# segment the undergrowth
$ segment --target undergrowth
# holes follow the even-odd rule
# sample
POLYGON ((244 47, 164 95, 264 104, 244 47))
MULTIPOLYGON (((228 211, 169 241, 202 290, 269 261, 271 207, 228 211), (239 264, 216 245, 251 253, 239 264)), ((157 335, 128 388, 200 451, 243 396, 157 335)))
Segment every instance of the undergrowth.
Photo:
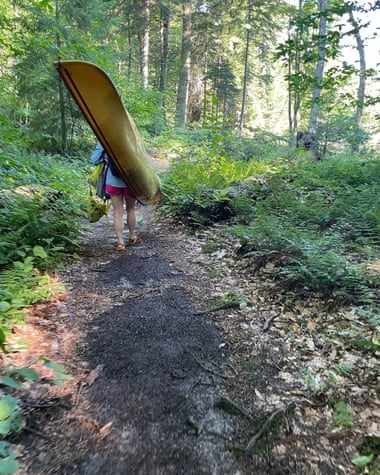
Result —
POLYGON ((216 222, 227 222, 226 233, 238 239, 241 243, 240 254, 255 261, 254 272, 267 263, 272 262, 277 280, 293 290, 300 287, 319 292, 327 298, 334 298, 337 303, 357 303, 361 305, 378 305, 377 297, 379 280, 378 253, 380 242, 380 159, 375 156, 337 156, 316 162, 309 159, 280 156, 276 160, 263 158, 247 160, 237 160, 224 154, 219 155, 202 147, 193 147, 191 152, 175 159, 163 183, 165 198, 162 210, 185 221, 192 226, 211 225, 216 222))
POLYGON ((35 245, 40 245, 45 249, 47 256, 44 262, 40 262, 40 266, 54 265, 62 259, 68 249, 74 249, 80 232, 82 218, 84 214, 84 201, 83 197, 85 192, 84 165, 79 161, 70 161, 57 156, 47 156, 15 150, 4 149, 0 154, 0 193, 2 198, 0 208, 0 220, 3 224, 0 230, 0 269, 10 264, 15 260, 23 259, 32 254, 32 250, 35 245))
MULTIPOLYGON (((48 271, 56 268, 68 253, 73 253, 77 245, 79 235, 83 229, 86 187, 85 172, 87 164, 83 164, 78 160, 69 160, 62 157, 27 152, 14 144, 2 144, 0 155, 0 220, 2 224, 0 230, 0 351, 6 354, 15 350, 8 342, 8 338, 15 324, 23 324, 25 307, 35 304, 49 301, 56 290, 56 284, 50 277, 48 271)), ((0 371, 0 387, 1 391, 0 406, 0 474, 10 474, 18 471, 17 454, 9 440, 10 436, 24 429, 25 419, 19 404, 24 388, 27 393, 31 382, 41 381, 38 372, 29 367, 21 368, 2 364, 0 371), (28 382, 25 389, 23 382, 28 382)), ((62 384, 68 377, 60 366, 44 358, 44 367, 50 368, 54 373, 50 383, 62 384)))

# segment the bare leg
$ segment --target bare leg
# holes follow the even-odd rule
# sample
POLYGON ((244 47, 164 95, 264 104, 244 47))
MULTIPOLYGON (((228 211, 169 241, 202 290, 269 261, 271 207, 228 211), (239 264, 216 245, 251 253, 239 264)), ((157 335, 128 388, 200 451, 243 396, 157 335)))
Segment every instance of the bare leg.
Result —
POLYGON ((135 199, 131 197, 127 197, 126 199, 127 219, 127 224, 129 232, 129 239, 134 239, 136 238, 135 233, 136 220, 135 209, 135 205, 136 201, 135 199))
POLYGON ((123 209, 124 204, 123 195, 111 195, 111 201, 113 209, 113 216, 114 228, 116 235, 118 244, 124 244, 123 237, 123 217, 124 207, 123 209))

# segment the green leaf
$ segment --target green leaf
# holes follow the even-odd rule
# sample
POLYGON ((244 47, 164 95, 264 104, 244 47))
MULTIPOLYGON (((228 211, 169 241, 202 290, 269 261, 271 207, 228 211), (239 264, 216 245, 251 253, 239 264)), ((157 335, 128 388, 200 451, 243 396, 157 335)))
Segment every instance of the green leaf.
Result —
POLYGON ((0 384, 10 387, 14 389, 22 389, 22 384, 18 381, 11 377, 7 376, 1 376, 0 379, 0 384))
POLYGON ((364 467, 370 463, 371 463, 374 457, 374 454, 368 455, 370 456, 363 455, 356 457, 351 460, 353 464, 360 467, 364 467))
POLYGON ((7 435, 11 430, 11 425, 9 421, 0 421, 0 434, 3 435, 7 435))
POLYGON ((6 339, 6 335, 3 329, 1 327, 0 329, 0 347, 4 353, 8 353, 7 352, 5 345, 6 339))
POLYGON ((4 458, 10 456, 14 456, 14 451, 10 443, 5 441, 0 441, 0 457, 4 458))
POLYGON ((33 252, 34 256, 39 257, 44 259, 48 256, 47 255, 45 251, 42 246, 37 246, 39 245, 35 246, 34 245, 33 252))
POLYGON ((356 340, 354 341, 353 342, 353 346, 370 350, 379 351, 380 351, 380 343, 376 343, 368 340, 356 340))
POLYGON ((62 366, 47 359, 44 359, 44 364, 47 368, 62 372, 64 371, 64 368, 62 366))
POLYGON ((53 11, 53 7, 51 3, 51 0, 41 0, 37 3, 39 7, 49 9, 47 10, 53 11))
POLYGON ((25 419, 22 413, 18 412, 16 412, 12 417, 11 424, 11 428, 12 432, 18 432, 22 430, 25 425, 25 419))
POLYGON ((3 397, 0 401, 0 420, 3 420, 9 417, 13 412, 16 409, 17 401, 14 397, 8 395, 3 397))
POLYGON ((53 382, 54 384, 59 386, 63 386, 63 381, 73 379, 72 376, 64 373, 64 368, 60 365, 49 360, 45 358, 41 358, 44 360, 44 365, 47 367, 56 371, 53 382))
POLYGON ((0 475, 11 475, 17 472, 19 466, 18 462, 14 459, 10 459, 4 460, 5 459, 0 459, 0 475))
POLYGON ((61 373, 56 373, 55 377, 58 379, 63 380, 72 380, 73 378, 72 376, 67 374, 61 373))
POLYGON ((10 303, 5 301, 1 301, 0 304, 0 311, 1 313, 5 313, 11 308, 11 304, 10 303))
POLYGON ((40 375, 34 370, 30 368, 22 367, 23 368, 19 368, 14 372, 16 373, 22 377, 26 379, 28 379, 32 381, 39 381, 40 379, 40 375))
POLYGON ((55 375, 55 379, 53 381, 54 384, 58 386, 63 387, 63 382, 69 380, 73 379, 73 377, 69 375, 60 373, 56 373, 55 375))

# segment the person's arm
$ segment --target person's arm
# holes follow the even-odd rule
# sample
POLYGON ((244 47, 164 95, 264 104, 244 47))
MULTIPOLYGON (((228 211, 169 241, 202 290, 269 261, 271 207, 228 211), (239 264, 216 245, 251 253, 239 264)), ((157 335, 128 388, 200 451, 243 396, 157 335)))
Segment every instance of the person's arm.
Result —
POLYGON ((103 155, 104 150, 102 145, 98 142, 94 151, 91 156, 91 161, 93 165, 97 165, 101 163, 104 160, 103 155))

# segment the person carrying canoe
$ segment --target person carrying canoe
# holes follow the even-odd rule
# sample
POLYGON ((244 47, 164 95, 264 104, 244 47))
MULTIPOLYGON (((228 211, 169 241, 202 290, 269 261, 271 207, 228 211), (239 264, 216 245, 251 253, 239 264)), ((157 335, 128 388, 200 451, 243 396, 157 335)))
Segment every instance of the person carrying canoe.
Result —
POLYGON ((120 251, 125 250, 125 246, 123 236, 123 229, 124 199, 126 204, 127 218, 127 223, 129 234, 128 245, 130 246, 136 244, 137 238, 135 234, 136 219, 135 210, 136 200, 128 187, 123 180, 118 174, 111 160, 107 155, 103 147, 99 141, 91 156, 91 162, 95 165, 99 164, 106 158, 109 164, 106 177, 106 192, 110 197, 113 210, 113 222, 117 240, 116 250, 120 251))

